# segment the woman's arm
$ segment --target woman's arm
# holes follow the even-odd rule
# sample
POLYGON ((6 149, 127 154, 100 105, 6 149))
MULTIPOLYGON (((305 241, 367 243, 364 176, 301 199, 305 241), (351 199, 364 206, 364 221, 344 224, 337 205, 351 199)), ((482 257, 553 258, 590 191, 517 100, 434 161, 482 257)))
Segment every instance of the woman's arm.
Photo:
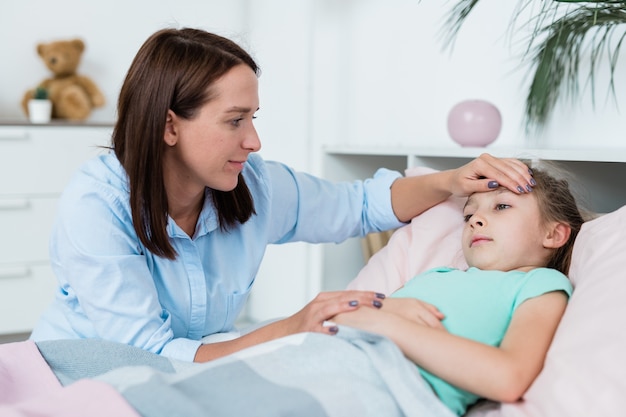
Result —
POLYGON ((376 310, 381 308, 384 296, 375 292, 363 291, 338 291, 334 292, 324 292, 319 294, 301 310, 293 315, 281 320, 278 320, 233 340, 203 345, 199 347, 194 358, 194 362, 206 362, 270 340, 301 332, 317 332, 329 334, 335 334, 338 327, 325 325, 326 321, 338 314, 359 310, 376 310))
POLYGON ((562 292, 551 292, 525 301, 517 308, 500 347, 493 347, 448 333, 439 329, 421 325, 389 312, 364 309, 340 315, 333 319, 337 323, 360 328, 387 336, 397 344, 406 356, 420 367, 461 388, 488 399, 510 402, 518 400, 528 388, 542 369, 545 356, 557 327, 566 307, 567 297, 562 292))
POLYGON ((527 166, 517 159, 503 158, 497 158, 487 154, 483 154, 460 168, 424 175, 401 178, 394 182, 391 189, 392 206, 395 214, 400 221, 406 222, 421 213, 452 195, 461 196, 467 196, 475 192, 490 190, 489 183, 494 181, 516 193, 525 192, 532 184, 532 176, 527 166))

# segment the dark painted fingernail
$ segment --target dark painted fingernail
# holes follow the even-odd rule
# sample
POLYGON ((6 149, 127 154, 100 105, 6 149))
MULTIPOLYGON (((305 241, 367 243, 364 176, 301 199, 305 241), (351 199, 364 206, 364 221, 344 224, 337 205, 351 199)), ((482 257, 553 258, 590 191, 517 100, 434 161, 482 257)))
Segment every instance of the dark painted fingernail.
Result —
POLYGON ((537 184, 534 178, 532 178, 530 179, 530 183, 532 186, 536 186, 537 184))
POLYGON ((524 193, 524 189, 520 186, 517 186, 517 191, 521 193, 524 193))
POLYGON ((527 184, 526 186, 526 190, 529 192, 532 192, 533 190, 531 186, 527 184))
POLYGON ((336 334, 339 330, 337 326, 332 326, 328 328, 328 331, 331 333, 336 334))
POLYGON ((380 293, 376 293, 376 297, 380 299, 384 299, 386 298, 385 294, 380 293))
POLYGON ((359 305, 358 304, 358 301, 357 300, 353 300, 349 302, 349 305, 354 307, 355 306, 359 305))
POLYGON ((380 301, 376 300, 375 300, 371 303, 373 303, 374 307, 379 308, 383 307, 382 306, 382 303, 380 301))
POLYGON ((489 181, 488 184, 488 188, 493 189, 500 187, 497 181, 489 181))

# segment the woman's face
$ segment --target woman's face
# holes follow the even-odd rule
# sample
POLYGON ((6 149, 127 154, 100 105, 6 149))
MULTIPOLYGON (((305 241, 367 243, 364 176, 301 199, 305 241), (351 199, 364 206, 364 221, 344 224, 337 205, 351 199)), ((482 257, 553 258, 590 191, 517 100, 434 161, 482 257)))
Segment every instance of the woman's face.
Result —
POLYGON ((261 144, 253 123, 254 115, 259 107, 257 75, 247 65, 238 65, 230 70, 213 84, 212 89, 213 99, 203 106, 192 119, 186 120, 169 111, 164 139, 166 144, 164 160, 165 183, 169 193, 175 190, 170 187, 176 187, 175 193, 187 192, 194 194, 203 192, 205 187, 223 191, 230 191, 236 187, 239 175, 250 153, 259 151, 261 144))

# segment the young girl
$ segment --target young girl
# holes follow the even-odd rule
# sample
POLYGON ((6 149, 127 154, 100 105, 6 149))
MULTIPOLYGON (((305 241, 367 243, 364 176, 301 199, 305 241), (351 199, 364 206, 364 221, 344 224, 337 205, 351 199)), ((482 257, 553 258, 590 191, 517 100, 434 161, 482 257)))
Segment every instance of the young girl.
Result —
POLYGON ((575 238, 584 220, 568 187, 567 181, 555 179, 543 171, 534 170, 536 184, 532 193, 515 194, 501 187, 489 193, 475 193, 468 198, 463 211, 465 224, 462 236, 463 253, 469 267, 466 271, 450 268, 436 268, 416 276, 391 296, 380 310, 363 309, 338 315, 332 321, 385 335, 394 341, 408 358, 413 361, 439 398, 453 411, 461 415, 481 397, 499 401, 514 401, 520 398, 541 370, 545 356, 573 288, 566 275, 575 238))

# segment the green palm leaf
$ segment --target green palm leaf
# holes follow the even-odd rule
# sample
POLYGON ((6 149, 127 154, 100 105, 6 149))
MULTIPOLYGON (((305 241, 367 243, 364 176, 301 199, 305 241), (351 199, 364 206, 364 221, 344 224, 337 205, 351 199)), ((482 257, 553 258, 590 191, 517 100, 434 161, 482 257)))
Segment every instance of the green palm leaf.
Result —
POLYGON ((540 129, 547 124, 561 93, 565 92, 568 98, 575 100, 579 95, 579 85, 581 63, 584 59, 588 71, 587 80, 591 89, 591 99, 595 107, 595 77, 599 69, 600 62, 604 57, 608 58, 610 75, 609 90, 615 98, 614 73, 620 50, 626 31, 616 35, 616 30, 626 24, 626 8, 622 5, 618 6, 612 5, 582 6, 570 12, 543 28, 537 36, 545 35, 535 46, 530 57, 535 69, 527 96, 525 117, 527 130, 540 129))

